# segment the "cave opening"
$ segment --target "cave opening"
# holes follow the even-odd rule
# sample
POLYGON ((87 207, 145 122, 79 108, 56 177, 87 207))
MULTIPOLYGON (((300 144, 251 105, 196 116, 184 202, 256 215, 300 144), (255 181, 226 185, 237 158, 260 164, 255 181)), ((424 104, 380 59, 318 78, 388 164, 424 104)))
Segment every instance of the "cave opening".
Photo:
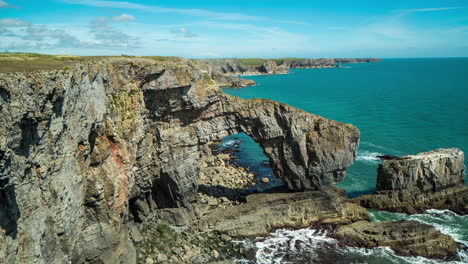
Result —
POLYGON ((240 133, 223 138, 220 142, 216 142, 210 145, 211 153, 201 163, 198 183, 199 185, 199 192, 202 200, 207 200, 213 203, 232 203, 245 202, 246 196, 253 193, 266 192, 279 192, 288 190, 285 183, 278 177, 274 173, 269 160, 260 145, 245 133, 240 133))

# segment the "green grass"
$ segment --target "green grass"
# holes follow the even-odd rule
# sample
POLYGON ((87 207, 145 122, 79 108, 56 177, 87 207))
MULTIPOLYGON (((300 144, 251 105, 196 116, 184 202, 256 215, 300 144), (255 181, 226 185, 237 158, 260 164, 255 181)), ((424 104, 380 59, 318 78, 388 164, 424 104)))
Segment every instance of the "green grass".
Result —
POLYGON ((0 72, 28 72, 38 70, 45 70, 60 69, 71 63, 82 60, 82 57, 77 56, 61 55, 48 55, 32 53, 0 53, 0 72))
POLYGON ((62 55, 51 55, 32 53, 0 53, 0 73, 5 72, 30 72, 40 70, 56 70, 61 69, 70 70, 69 65, 74 63, 109 58, 141 58, 150 59, 159 62, 167 61, 178 62, 182 60, 182 58, 176 57, 154 56, 131 56, 127 55, 115 56, 84 56, 62 55))
MULTIPOLYGON (((143 58, 152 60, 158 62, 168 62, 181 63, 184 59, 179 57, 165 56, 131 56, 127 55, 115 56, 84 56, 62 55, 51 55, 32 53, 0 53, 0 73, 5 72, 28 72, 40 70, 56 70, 61 69, 68 70, 70 69, 69 65, 76 62, 80 62, 110 58, 143 58)), ((260 66, 269 60, 273 60, 279 65, 287 61, 302 62, 307 59, 301 58, 278 58, 274 59, 252 58, 236 58, 234 59, 228 59, 235 61, 244 66, 254 66, 252 67, 260 66)), ((321 59, 316 60, 320 61, 321 59)))
POLYGON ((264 63, 268 61, 267 59, 253 58, 245 58, 241 59, 234 59, 240 62, 240 64, 242 64, 248 66, 260 66, 264 64, 264 63))

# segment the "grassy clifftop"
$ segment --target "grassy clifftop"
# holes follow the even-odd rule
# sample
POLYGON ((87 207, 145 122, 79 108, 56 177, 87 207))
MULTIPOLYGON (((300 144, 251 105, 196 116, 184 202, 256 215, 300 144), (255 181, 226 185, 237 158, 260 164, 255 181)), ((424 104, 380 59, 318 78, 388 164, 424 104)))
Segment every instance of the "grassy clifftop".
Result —
MULTIPOLYGON (((156 61, 170 61, 177 62, 183 60, 181 57, 157 56, 129 56, 125 55, 119 56, 86 56, 64 55, 51 55, 32 53, 0 53, 0 72, 29 72, 39 70, 50 70, 61 69, 72 63, 110 58, 141 58, 150 59, 156 61)), ((236 58, 232 59, 224 59, 202 60, 203 61, 230 61, 242 66, 251 67, 263 66, 267 61, 275 61, 279 65, 283 65, 289 68, 295 68, 299 66, 332 65, 336 63, 346 63, 369 62, 381 61, 378 59, 371 58, 337 59, 318 59, 296 58, 277 58, 273 59, 257 58, 236 58)))
POLYGON ((153 56, 128 56, 124 55, 120 56, 86 56, 64 55, 51 55, 32 53, 0 53, 0 72, 29 72, 39 70, 54 70, 63 68, 73 63, 108 58, 127 58, 131 57, 151 59, 157 61, 174 61, 182 59, 177 57, 153 56))

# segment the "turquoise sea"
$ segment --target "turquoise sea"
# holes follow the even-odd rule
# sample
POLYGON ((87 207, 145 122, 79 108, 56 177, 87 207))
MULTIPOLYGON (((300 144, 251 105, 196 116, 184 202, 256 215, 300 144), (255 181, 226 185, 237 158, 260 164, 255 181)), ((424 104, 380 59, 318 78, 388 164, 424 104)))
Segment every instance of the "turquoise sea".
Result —
MULTIPOLYGON (((230 88, 223 89, 229 94, 245 98, 267 98, 282 102, 331 119, 355 125, 361 132, 361 141, 356 162, 349 168, 346 179, 339 185, 348 191, 350 197, 375 191, 376 171, 379 161, 376 156, 381 154, 404 155, 414 154, 439 148, 456 147, 468 152, 468 58, 442 58, 440 59, 385 59, 379 63, 346 64, 339 68, 315 69, 293 69, 291 75, 247 76, 259 85, 240 89, 230 88)), ((432 224, 441 231, 451 235, 460 242, 468 243, 468 217, 456 215, 448 211, 439 211, 431 210, 425 214, 412 216, 374 211, 370 211, 374 221, 391 220, 409 218, 432 224)), ((333 250, 336 254, 352 259, 356 257, 355 263, 433 263, 428 260, 396 257, 385 249, 370 251, 358 251, 354 252, 333 250)), ((243 163, 258 173, 268 175, 272 171, 260 166, 261 162, 267 159, 258 145, 244 134, 227 137, 224 142, 228 142, 234 138, 241 141, 239 155, 243 163)), ((294 263, 318 263, 311 257, 294 263)), ((270 239, 275 239, 276 233, 270 239)), ((275 259, 269 259, 272 264, 275 259)))

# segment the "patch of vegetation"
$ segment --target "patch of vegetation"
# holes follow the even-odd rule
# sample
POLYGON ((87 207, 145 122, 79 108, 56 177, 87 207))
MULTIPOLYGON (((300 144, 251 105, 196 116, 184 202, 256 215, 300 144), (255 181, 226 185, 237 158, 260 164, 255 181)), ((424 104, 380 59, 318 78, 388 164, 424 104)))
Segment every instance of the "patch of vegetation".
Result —
POLYGON ((182 60, 183 59, 179 57, 169 56, 142 56, 142 58, 150 59, 156 61, 161 62, 170 61, 177 62, 182 60))
POLYGON ((78 62, 81 62, 89 64, 96 60, 110 58, 141 58, 150 59, 159 62, 164 62, 168 61, 173 62, 179 62, 183 60, 181 57, 158 56, 133 56, 124 54, 120 56, 85 56, 63 55, 52 55, 33 53, 15 53, 5 52, 0 54, 0 73, 5 72, 29 72, 41 70, 57 70, 61 69, 65 70, 68 65, 78 62))
POLYGON ((137 248, 138 254, 138 263, 144 263, 147 257, 154 258, 161 253, 170 258, 175 255, 181 262, 186 263, 190 259, 197 258, 201 258, 207 261, 213 260, 228 259, 235 257, 240 258, 241 245, 222 239, 221 235, 215 232, 211 233, 199 233, 188 230, 180 232, 175 231, 167 224, 158 221, 149 225, 141 231, 144 239, 137 248), (218 252, 219 256, 215 258, 211 255, 213 251, 218 252), (188 258, 183 261, 182 258, 188 258))
POLYGON ((260 66, 264 64, 264 63, 268 61, 267 59, 255 58, 244 58, 240 59, 236 59, 240 64, 248 66, 260 66))
POLYGON ((214 82, 208 73, 204 73, 204 83, 207 84, 211 85, 215 83, 214 82))
POLYGON ((0 72, 27 72, 39 70, 50 70, 63 68, 66 65, 82 60, 82 57, 77 56, 65 55, 50 55, 31 53, 0 53, 0 72))

